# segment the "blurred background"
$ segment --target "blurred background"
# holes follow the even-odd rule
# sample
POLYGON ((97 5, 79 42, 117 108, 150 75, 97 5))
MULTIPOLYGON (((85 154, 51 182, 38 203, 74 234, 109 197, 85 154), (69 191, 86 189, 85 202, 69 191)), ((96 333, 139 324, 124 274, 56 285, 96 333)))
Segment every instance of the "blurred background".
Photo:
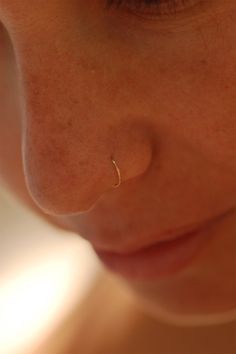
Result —
POLYGON ((77 303, 84 298, 92 285, 94 278, 100 270, 100 266, 88 243, 76 235, 59 230, 48 224, 19 202, 6 187, 0 185, 0 354, 23 354, 33 353, 35 347, 46 339, 77 303))

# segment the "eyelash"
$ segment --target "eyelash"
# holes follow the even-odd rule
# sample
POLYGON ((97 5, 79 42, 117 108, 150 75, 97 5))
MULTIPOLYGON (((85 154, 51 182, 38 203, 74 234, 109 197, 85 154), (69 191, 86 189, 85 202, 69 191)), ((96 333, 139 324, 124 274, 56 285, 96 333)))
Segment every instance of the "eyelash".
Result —
POLYGON ((190 7, 198 0, 107 0, 107 7, 109 8, 114 7, 119 8, 123 6, 129 9, 139 11, 144 14, 148 14, 161 15, 170 15, 182 11, 188 7, 190 7))

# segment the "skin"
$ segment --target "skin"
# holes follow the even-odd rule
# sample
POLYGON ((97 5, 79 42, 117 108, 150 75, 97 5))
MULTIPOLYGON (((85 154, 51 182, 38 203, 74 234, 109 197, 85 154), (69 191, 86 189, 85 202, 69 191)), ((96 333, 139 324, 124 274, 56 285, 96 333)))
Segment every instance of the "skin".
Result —
POLYGON ((0 176, 25 203, 57 226, 79 234, 97 247, 119 251, 130 250, 158 241, 164 232, 186 225, 195 224, 229 211, 228 216, 209 231, 213 236, 200 255, 190 266, 177 275, 152 282, 137 283, 130 281, 128 285, 148 312, 164 321, 192 326, 219 323, 235 318, 236 300, 235 256, 236 248, 236 85, 236 5, 234 0, 198 2, 175 15, 161 17, 136 14, 120 9, 105 10, 102 1, 58 0, 35 2, 33 8, 30 0, 13 1, 0 0, 1 41, 0 70, 0 176), (117 177, 110 159, 112 153, 119 166, 123 184, 117 189, 111 188, 117 177))

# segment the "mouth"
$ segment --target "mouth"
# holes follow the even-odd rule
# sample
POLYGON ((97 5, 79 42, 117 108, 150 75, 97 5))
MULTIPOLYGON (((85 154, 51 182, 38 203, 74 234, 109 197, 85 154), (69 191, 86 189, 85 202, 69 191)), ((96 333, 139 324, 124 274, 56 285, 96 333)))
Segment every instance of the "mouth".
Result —
MULTIPOLYGON (((150 249, 157 246, 157 245, 161 246, 175 240, 184 238, 185 237, 196 232, 204 227, 211 222, 208 222, 210 221, 206 222, 205 222, 200 225, 199 224, 194 226, 182 227, 175 230, 169 230, 166 232, 161 234, 155 235, 155 234, 150 237, 150 239, 159 240, 149 244, 137 247, 118 249, 112 250, 114 249, 104 249, 96 247, 94 247, 99 253, 114 254, 122 256, 131 256, 150 249)), ((135 240, 135 236, 131 238, 135 240)))
MULTIPOLYGON (((230 213, 236 211, 236 208, 231 208, 225 212, 213 217, 206 219, 203 221, 196 224, 196 223, 185 226, 178 227, 177 229, 170 229, 164 232, 158 234, 154 234, 150 237, 148 239, 155 241, 148 244, 144 244, 140 246, 136 246, 124 247, 120 248, 116 247, 115 249, 98 247, 94 244, 93 246, 96 251, 100 253, 105 253, 130 256, 137 253, 142 251, 147 250, 152 247, 157 245, 161 245, 164 243, 182 238, 201 230, 215 223, 219 218, 219 220, 230 213)), ((129 235, 126 237, 134 240, 136 239, 135 235, 129 235)), ((142 238, 147 239, 147 236, 142 238)))
POLYGON ((137 249, 121 251, 121 252, 111 250, 105 251, 97 248, 93 246, 94 250, 98 257, 107 268, 113 272, 117 273, 130 280, 138 280, 157 279, 174 275, 182 270, 192 263, 192 262, 214 235, 214 228, 212 231, 211 226, 215 225, 233 211, 231 210, 212 219, 204 222, 194 228, 185 228, 185 231, 177 231, 177 234, 173 231, 164 234, 163 239, 156 237, 159 241, 147 246, 137 249))

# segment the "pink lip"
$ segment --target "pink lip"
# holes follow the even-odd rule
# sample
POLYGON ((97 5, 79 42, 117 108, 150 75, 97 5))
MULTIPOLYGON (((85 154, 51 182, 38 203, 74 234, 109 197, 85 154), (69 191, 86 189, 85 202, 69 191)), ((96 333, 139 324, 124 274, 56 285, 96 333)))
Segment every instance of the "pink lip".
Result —
POLYGON ((178 237, 173 237, 167 241, 160 241, 150 246, 135 251, 131 253, 122 253, 102 251, 94 247, 95 252, 108 269, 123 276, 124 277, 131 280, 138 280, 157 279, 161 277, 166 277, 177 273, 190 264, 201 251, 214 234, 211 230, 210 226, 215 224, 219 220, 223 219, 229 211, 221 215, 207 223, 206 222, 199 228, 186 233, 178 237))
POLYGON ((124 255, 113 253, 95 251, 103 263, 112 271, 119 274, 128 279, 135 280, 141 280, 157 278, 170 275, 177 272, 190 262, 202 244, 203 241, 198 232, 175 240, 156 244, 156 245, 130 255, 124 255))
MULTIPOLYGON (((108 249, 104 249, 94 246, 97 252, 107 254, 114 254, 124 256, 131 256, 152 248, 158 245, 162 245, 164 243, 172 241, 183 237, 189 234, 191 234, 202 228, 206 225, 209 224, 209 220, 208 222, 204 222, 200 227, 198 223, 198 228, 196 225, 191 227, 183 227, 176 230, 170 230, 160 235, 154 236, 156 235, 152 235, 151 239, 157 240, 159 241, 154 242, 154 243, 137 247, 131 249, 129 248, 117 250, 108 249)), ((135 239, 135 236, 131 238, 135 239)))
MULTIPOLYGON (((205 220, 200 223, 196 224, 191 224, 187 226, 183 226, 176 229, 168 230, 167 231, 157 235, 153 235, 149 238, 145 237, 142 238, 146 240, 149 239, 154 241, 148 244, 144 244, 140 246, 120 248, 116 247, 116 249, 108 248, 110 249, 100 247, 93 245, 96 252, 103 254, 131 255, 138 252, 142 251, 161 243, 174 240, 182 237, 188 234, 191 234, 195 232, 204 228, 213 223, 217 220, 220 219, 229 213, 236 210, 232 208, 223 213, 205 220)), ((133 237, 129 237, 135 240, 135 235, 133 237)))

